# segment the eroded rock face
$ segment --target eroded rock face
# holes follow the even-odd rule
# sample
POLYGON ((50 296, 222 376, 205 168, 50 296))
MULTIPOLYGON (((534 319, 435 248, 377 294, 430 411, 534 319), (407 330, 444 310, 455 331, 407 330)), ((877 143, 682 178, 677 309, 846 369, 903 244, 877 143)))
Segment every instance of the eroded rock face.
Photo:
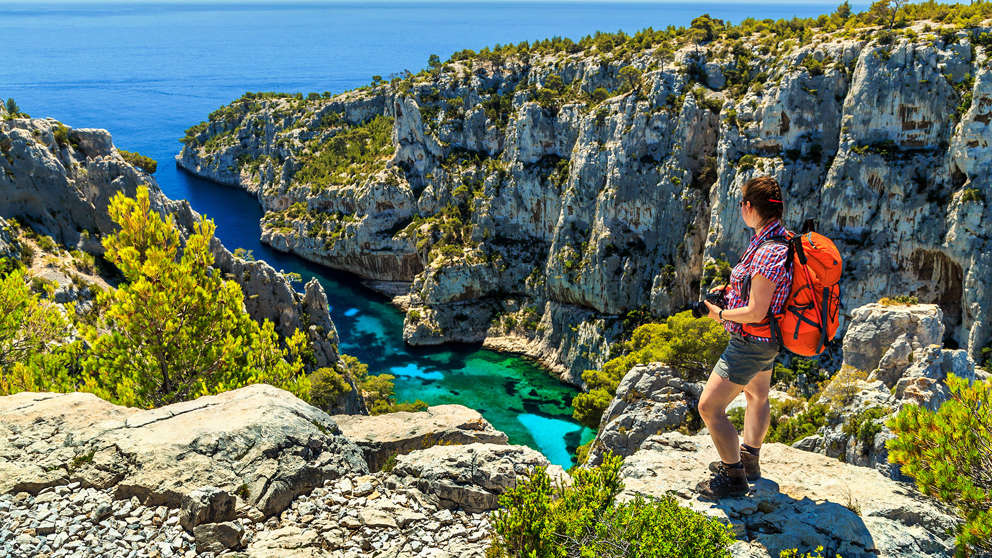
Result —
POLYGON ((415 487, 422 492, 435 496, 443 507, 451 509, 462 509, 468 512, 488 511, 496 508, 498 495, 515 485, 521 476, 526 476, 532 467, 545 466, 553 477, 567 482, 568 476, 559 466, 551 465, 543 455, 527 447, 496 444, 471 444, 463 446, 453 445, 440 445, 412 452, 398 457, 392 473, 393 483, 415 487))
POLYGON ((906 363, 906 355, 919 348, 942 344, 944 329, 941 310, 938 306, 930 304, 904 305, 886 305, 874 303, 857 308, 851 312, 851 322, 844 338, 843 355, 843 364, 859 370, 872 372, 879 368, 877 376, 887 384, 893 384, 891 376, 898 375, 906 363))
POLYGON ((261 383, 224 393, 150 410, 114 406, 89 394, 22 393, 0 398, 0 473, 0 491, 7 493, 21 491, 36 492, 45 487, 77 481, 85 487, 114 488, 115 498, 137 497, 144 505, 178 507, 184 497, 196 498, 195 490, 209 486, 233 495, 265 517, 282 511, 295 496, 352 471, 368 471, 359 448, 343 437, 331 417, 282 390, 261 383))
POLYGON ((423 412, 398 412, 372 416, 348 415, 336 415, 332 417, 341 430, 343 435, 362 449, 370 470, 378 471, 390 456, 404 454, 436 444, 450 444, 461 445, 474 443, 507 444, 507 435, 497 430, 476 411, 460 405, 431 406, 423 412))
POLYGON ((683 425, 696 405, 704 384, 688 382, 680 378, 676 372, 666 365, 659 363, 634 366, 620 382, 615 397, 601 419, 596 439, 590 449, 588 464, 598 465, 607 451, 625 457, 635 453, 647 437, 676 429, 683 425))
POLYGON ((470 68, 458 61, 404 93, 386 85, 315 101, 280 99, 239 101, 228 120, 211 122, 178 157, 179 164, 194 173, 255 192, 272 220, 263 237, 274 246, 368 278, 408 281, 406 339, 416 345, 468 339, 527 352, 579 386, 582 370, 600 367, 608 351, 589 351, 617 341, 626 312, 643 308, 663 317, 700 295, 705 262, 734 261, 752 233, 739 218, 740 187, 750 178, 769 173, 784 186, 787 225, 797 230, 809 219, 836 242, 845 259, 843 334, 852 309, 888 295, 909 294, 941 307, 946 336, 975 357, 992 335, 992 291, 983 280, 992 273, 989 221, 992 79, 985 47, 972 45, 965 32, 949 40, 925 33, 914 41, 899 37, 891 46, 836 37, 771 55, 745 39, 754 72, 768 77, 761 85, 737 93, 727 79, 738 72, 733 60, 711 47, 688 47, 669 55, 645 50, 620 63, 576 52, 560 59, 548 54, 470 68), (380 115, 393 118, 392 155, 338 186, 313 188, 296 179, 308 145, 380 115), (540 85, 552 74, 589 92, 600 86, 616 93, 623 66, 641 70, 641 86, 588 107, 568 97, 553 108, 542 108, 525 88, 540 85), (464 205, 460 241, 433 251, 442 236, 434 230, 451 203, 464 205), (685 63, 700 64, 705 87, 686 78, 685 63), (280 222, 276 215, 296 204, 307 212, 280 222), (970 105, 966 101, 967 76, 974 76, 970 105))
POLYGON ((671 432, 647 439, 641 449, 625 460, 621 473, 625 486, 621 499, 640 494, 660 497, 673 490, 680 504, 732 524, 739 538, 751 544, 735 546, 735 556, 778 556, 781 550, 798 547, 802 553, 824 545, 824 555, 840 554, 845 557, 943 557, 954 553, 953 531, 959 520, 936 503, 918 494, 910 485, 891 480, 874 470, 847 464, 825 456, 802 451, 780 444, 764 444, 761 453, 762 478, 751 484, 751 494, 747 497, 723 499, 715 503, 700 499, 694 491, 697 482, 708 475, 708 462, 719 459, 709 436, 689 436, 671 432))

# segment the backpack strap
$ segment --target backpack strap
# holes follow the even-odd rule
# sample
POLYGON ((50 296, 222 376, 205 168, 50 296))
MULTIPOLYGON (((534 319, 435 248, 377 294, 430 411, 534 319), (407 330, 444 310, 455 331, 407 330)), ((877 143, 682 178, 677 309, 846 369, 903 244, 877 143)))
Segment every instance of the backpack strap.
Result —
MULTIPOLYGON (((786 269, 790 269, 792 265, 794 246, 797 240, 801 236, 790 233, 792 236, 778 235, 772 236, 763 241, 752 253, 748 263, 755 257, 758 251, 765 245, 774 243, 786 245, 788 249, 785 262, 786 269)), ((777 344, 780 350, 784 347, 784 339, 778 323, 773 314, 769 304, 767 315, 763 321, 768 323, 771 341, 777 344)), ((742 299, 746 303, 749 299, 749 294, 751 283, 751 275, 747 273, 742 284, 742 299)), ((749 325, 757 325, 763 322, 757 322, 749 325)), ((739 263, 743 260, 743 255, 739 263)))

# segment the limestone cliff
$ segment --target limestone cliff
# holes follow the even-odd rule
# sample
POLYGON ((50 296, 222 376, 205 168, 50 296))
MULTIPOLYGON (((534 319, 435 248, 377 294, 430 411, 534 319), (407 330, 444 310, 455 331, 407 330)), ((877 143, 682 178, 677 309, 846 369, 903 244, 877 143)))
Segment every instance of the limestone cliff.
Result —
MULTIPOLYGON (((173 201, 164 196, 153 177, 124 159, 107 131, 98 129, 74 129, 52 119, 15 118, 0 120, 0 216, 17 219, 41 234, 49 234, 59 244, 98 255, 103 253, 100 237, 116 229, 107 212, 110 200, 117 191, 133 196, 138 186, 144 184, 149 187, 153 209, 173 216, 183 232, 190 231, 200 216, 184 201, 173 201)), ((332 366, 338 361, 336 329, 330 318, 324 289, 314 279, 305 285, 305 293, 297 292, 288 279, 265 262, 244 260, 234 256, 215 238, 212 248, 216 266, 243 287, 247 312, 256 320, 271 319, 280 335, 288 336, 298 329, 306 333, 314 350, 316 367, 332 366)), ((366 414, 364 403, 354 389, 339 401, 335 411, 366 414)))
POLYGON ((771 174, 783 184, 787 200, 786 223, 796 230, 809 219, 837 243, 847 263, 842 284, 844 312, 889 294, 910 294, 941 306, 947 339, 976 356, 992 335, 992 291, 980 280, 992 271, 988 214, 992 94, 987 47, 973 40, 973 29, 940 34, 918 25, 905 33, 815 34, 807 42, 767 40, 764 36, 722 38, 700 45, 681 39, 619 55, 593 48, 518 52, 497 63, 486 57, 456 58, 420 74, 327 97, 248 95, 212 113, 209 121, 189 129, 177 163, 195 174, 254 192, 265 210, 262 240, 275 247, 374 280, 409 282, 409 293, 397 300, 407 311, 404 336, 412 344, 470 341, 527 352, 576 385, 582 370, 603 364, 628 312, 666 316, 697 295, 727 261, 733 262, 750 235, 737 213, 741 185, 754 175, 771 174))

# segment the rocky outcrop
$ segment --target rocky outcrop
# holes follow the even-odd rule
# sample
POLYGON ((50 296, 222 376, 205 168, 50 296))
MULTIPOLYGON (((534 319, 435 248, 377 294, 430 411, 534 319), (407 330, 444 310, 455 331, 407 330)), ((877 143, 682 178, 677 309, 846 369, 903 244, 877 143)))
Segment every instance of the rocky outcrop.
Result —
POLYGON ((31 492, 76 482, 87 488, 111 489, 116 499, 136 497, 143 505, 178 507, 184 498, 195 499, 198 488, 213 487, 227 493, 221 499, 237 498, 241 516, 260 519, 281 512, 295 496, 350 472, 368 470, 358 447, 346 439, 329 416, 282 390, 262 383, 225 393, 148 410, 116 406, 89 394, 22 393, 0 398, 0 493, 31 492))
POLYGON ((350 415, 336 415, 332 417, 345 437, 360 447, 371 471, 379 471, 390 458, 434 445, 461 445, 475 443, 507 444, 507 435, 497 430, 476 411, 460 405, 441 405, 429 407, 423 412, 396 412, 372 416, 350 415))
POLYGON ((407 281, 405 338, 415 344, 484 339, 489 346, 523 351, 549 365, 567 381, 580 385, 582 370, 600 367, 626 313, 643 309, 663 317, 697 296, 719 261, 733 261, 751 234, 737 215, 741 184, 755 175, 772 174, 785 187, 787 224, 797 229, 809 219, 837 243, 845 258, 844 309, 852 309, 888 295, 907 294, 941 306, 946 339, 976 356, 992 335, 992 292, 982 281, 992 270, 988 216, 992 89, 986 46, 973 44, 968 31, 943 36, 917 27, 915 38, 896 37, 889 43, 825 35, 813 43, 768 52, 759 37, 650 48, 620 60, 591 50, 511 56, 501 64, 454 60, 427 75, 316 100, 245 97, 220 110, 208 124, 193 129, 177 163, 200 175, 255 192, 266 211, 264 239, 278 247, 367 278, 407 281), (312 178, 310 147, 358 129, 369 131, 378 116, 391 119, 390 152, 325 180, 312 178), (535 98, 553 75, 566 86, 547 103, 535 98), (641 72, 633 87, 623 88, 620 70, 641 72), (586 95, 601 86, 609 93, 598 104, 586 95))
POLYGON ((551 465, 543 455, 527 447, 496 444, 472 444, 464 446, 450 445, 439 445, 397 457, 390 482, 398 486, 410 486, 437 497, 441 506, 451 509, 462 509, 468 512, 488 511, 496 508, 499 494, 515 486, 519 479, 526 476, 533 467, 542 466, 547 468, 552 478, 564 482, 569 478, 559 465, 551 465))
POLYGON ((670 366, 659 363, 633 366, 618 384, 615 397, 601 419, 596 438, 590 448, 588 461, 589 465, 598 465, 607 451, 623 457, 632 455, 649 436, 678 429, 691 418, 703 388, 703 384, 684 381, 670 366))
MULTIPOLYGON (((566 483, 569 476, 533 449, 505 444, 506 436, 483 423, 481 431, 471 413, 459 406, 433 407, 429 413, 398 413, 393 417, 439 434, 435 446, 399 455, 394 469, 370 474, 360 448, 347 439, 330 416, 283 391, 267 385, 256 385, 148 411, 117 406, 87 394, 22 393, 0 398, 0 555, 12 557, 139 554, 162 557, 203 555, 208 552, 259 558, 338 556, 346 558, 453 555, 482 558, 489 543, 489 512, 495 508, 498 495, 517 484, 535 466, 546 466, 554 477, 566 483), (479 443, 490 436, 500 443, 479 443)), ((379 429, 382 444, 397 443, 399 425, 379 429)), ((363 441, 374 445, 374 436, 363 441)))
MULTIPOLYGON (((171 214, 185 235, 201 217, 184 201, 171 201, 163 195, 153 177, 123 159, 107 131, 98 129, 74 129, 52 119, 0 119, 0 217, 14 217, 41 234, 48 234, 64 246, 102 255, 100 237, 117 229, 107 212, 110 200, 118 191, 133 197, 139 185, 149 186, 152 209, 165 214, 171 214)), ((337 333, 329 316, 325 292, 314 279, 306 285, 304 294, 296 292, 289 280, 265 262, 245 260, 235 257, 216 238, 211 247, 218 268, 243 287, 246 308, 256 321, 271 320, 279 334, 290 337, 297 328, 306 334, 314 350, 313 368, 333 366, 338 362, 337 333)), ((367 413, 358 389, 351 389, 331 410, 336 412, 367 413)))
POLYGON ((796 442, 795 447, 840 458, 849 463, 875 468, 887 476, 905 480, 897 465, 888 462, 885 442, 894 436, 884 423, 893 414, 909 403, 935 410, 950 396, 945 383, 948 373, 973 381, 977 377, 975 363, 964 350, 943 349, 940 344, 943 333, 941 310, 937 305, 870 304, 854 310, 845 343, 842 369, 823 389, 819 402, 829 405, 828 424, 820 428, 817 433, 796 442))
POLYGON ((778 555, 781 550, 798 547, 802 553, 823 545, 825 556, 838 554, 846 558, 873 557, 944 557, 954 552, 953 530, 960 521, 940 506, 916 493, 909 485, 891 480, 873 470, 844 463, 828 457, 798 450, 781 444, 764 444, 761 453, 762 478, 751 484, 751 492, 747 497, 723 499, 716 503, 700 499, 694 491, 695 484, 708 475, 707 463, 718 458, 709 436, 690 436, 672 432, 648 438, 637 452, 625 460, 620 473, 626 487, 620 498, 625 499, 637 494, 660 497, 673 492, 680 504, 731 524, 741 542, 733 548, 735 556, 765 557, 778 555))

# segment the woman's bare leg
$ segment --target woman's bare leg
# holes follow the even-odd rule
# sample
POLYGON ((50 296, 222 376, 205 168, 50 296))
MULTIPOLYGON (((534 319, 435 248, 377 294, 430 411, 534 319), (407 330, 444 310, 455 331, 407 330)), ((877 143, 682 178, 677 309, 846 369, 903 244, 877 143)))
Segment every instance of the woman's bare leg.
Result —
POLYGON ((720 376, 716 373, 712 372, 701 395, 698 408, 701 417, 707 427, 722 461, 726 463, 736 463, 740 461, 740 450, 737 430, 729 420, 725 411, 730 402, 741 392, 744 387, 720 376))
POLYGON ((765 370, 754 376, 744 388, 747 404, 745 412, 744 425, 742 434, 743 443, 753 448, 760 448, 770 426, 770 407, 768 399, 772 370, 765 370))

